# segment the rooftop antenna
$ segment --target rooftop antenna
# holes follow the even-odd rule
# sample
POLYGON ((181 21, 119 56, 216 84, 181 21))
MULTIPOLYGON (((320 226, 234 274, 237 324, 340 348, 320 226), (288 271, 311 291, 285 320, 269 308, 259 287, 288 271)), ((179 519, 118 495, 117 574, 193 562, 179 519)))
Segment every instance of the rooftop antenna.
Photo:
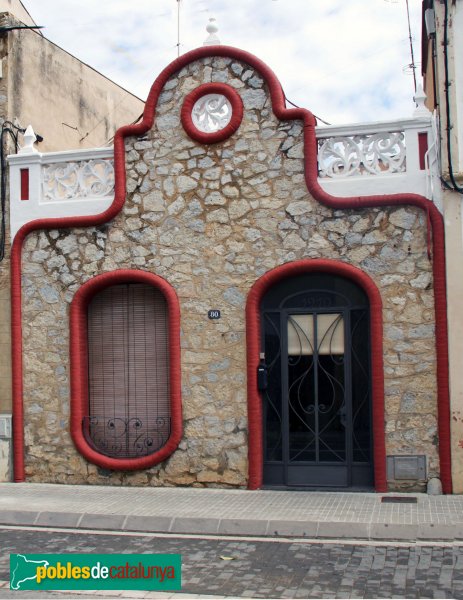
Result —
POLYGON ((414 89, 416 94, 417 89, 416 74, 416 66, 414 58, 413 43, 411 31, 410 19, 409 4, 409 0, 406 0, 407 15, 409 35, 411 62, 410 67, 412 71, 414 83, 414 89))
POLYGON ((180 54, 180 10, 181 0, 176 0, 177 2, 177 55, 179 58, 180 54))
MULTIPOLYGON (((413 46, 413 40, 411 30, 410 16, 409 7, 409 0, 406 0, 407 20, 408 24, 409 38, 411 62, 403 68, 403 71, 408 73, 411 71, 413 75, 414 85, 414 89, 415 93, 417 92, 416 71, 417 63, 415 63, 413 46)), ((393 3, 396 4, 400 0, 383 0, 389 3, 393 3)))

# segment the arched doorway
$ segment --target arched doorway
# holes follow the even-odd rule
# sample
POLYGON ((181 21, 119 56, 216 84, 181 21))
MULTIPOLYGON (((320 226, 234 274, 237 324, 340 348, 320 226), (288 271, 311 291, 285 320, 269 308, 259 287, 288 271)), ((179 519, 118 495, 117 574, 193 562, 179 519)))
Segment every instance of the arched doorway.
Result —
POLYGON ((247 324, 249 451, 249 488, 254 490, 263 486, 322 488, 363 488, 374 487, 379 493, 387 490, 385 462, 382 303, 378 289, 372 279, 361 270, 343 262, 326 259, 304 259, 279 266, 264 274, 251 288, 246 305, 247 324), (267 379, 266 390, 262 388, 263 379, 258 372, 265 362, 267 379))
POLYGON ((263 483, 270 486, 337 487, 373 487, 373 475, 371 420, 371 388, 369 314, 368 297, 360 287, 344 277, 325 273, 302 274, 282 281, 270 287, 261 302, 261 328, 262 356, 267 372, 267 382, 262 383, 264 450, 263 483))

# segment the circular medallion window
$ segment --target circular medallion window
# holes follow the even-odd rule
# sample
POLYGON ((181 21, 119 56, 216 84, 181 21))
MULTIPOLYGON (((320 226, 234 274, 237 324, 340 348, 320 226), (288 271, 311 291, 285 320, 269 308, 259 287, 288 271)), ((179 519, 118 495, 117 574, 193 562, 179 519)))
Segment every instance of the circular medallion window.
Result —
POLYGON ((222 141, 231 136, 238 128, 241 123, 243 115, 243 106, 241 98, 235 90, 226 84, 214 83, 208 83, 200 86, 186 96, 181 111, 181 119, 184 129, 191 138, 202 143, 214 143, 222 141))

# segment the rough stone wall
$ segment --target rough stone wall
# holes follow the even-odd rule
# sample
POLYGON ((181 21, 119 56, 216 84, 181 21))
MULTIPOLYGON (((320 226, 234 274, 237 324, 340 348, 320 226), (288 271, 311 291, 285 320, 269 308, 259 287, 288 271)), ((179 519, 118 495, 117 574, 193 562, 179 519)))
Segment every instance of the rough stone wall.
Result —
POLYGON ((158 103, 154 128, 141 139, 126 140, 128 195, 123 211, 106 227, 31 233, 24 247, 24 351, 27 478, 33 481, 114 484, 245 486, 247 474, 247 440, 245 303, 250 287, 263 273, 283 263, 303 258, 329 258, 344 261, 363 269, 377 283, 384 302, 384 340, 387 454, 426 454, 430 474, 438 474, 433 300, 431 266, 426 253, 426 222, 419 209, 411 208, 334 211, 315 202, 307 192, 303 175, 302 123, 278 121, 272 113, 267 87, 258 74, 246 65, 227 59, 205 59, 192 63, 167 82, 158 103), (69 304, 80 285, 94 275, 120 268, 140 268, 162 276, 176 289, 181 305, 181 326, 184 435, 178 450, 162 464, 138 473, 106 472, 86 462, 75 450, 69 434, 69 345, 68 322, 69 304), (184 96, 198 85, 210 81, 227 82, 240 93, 246 110, 239 130, 225 142, 206 146, 190 140, 180 125, 179 114, 184 96), (207 320, 207 310, 213 308, 223 312, 220 321, 207 320))

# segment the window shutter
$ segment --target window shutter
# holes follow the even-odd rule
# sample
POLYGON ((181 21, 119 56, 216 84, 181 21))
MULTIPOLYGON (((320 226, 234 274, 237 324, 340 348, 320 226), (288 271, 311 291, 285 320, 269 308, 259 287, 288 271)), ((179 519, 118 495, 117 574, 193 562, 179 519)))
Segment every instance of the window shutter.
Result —
POLYGON ((89 412, 83 427, 88 441, 100 452, 112 457, 129 458, 150 455, 166 443, 170 433, 168 326, 168 314, 166 301, 162 293, 153 286, 135 283, 110 286, 94 296, 88 307, 88 340, 89 412))

